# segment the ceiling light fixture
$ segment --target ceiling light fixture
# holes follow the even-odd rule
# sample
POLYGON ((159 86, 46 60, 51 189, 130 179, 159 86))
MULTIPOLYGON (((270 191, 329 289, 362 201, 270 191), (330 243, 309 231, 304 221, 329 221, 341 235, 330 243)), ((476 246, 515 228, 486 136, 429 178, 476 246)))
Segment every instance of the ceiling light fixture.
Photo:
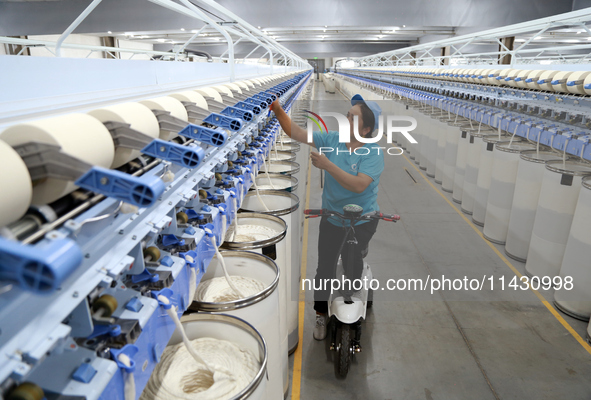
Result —
POLYGON ((261 26, 256 27, 259 29, 261 29, 261 26))
POLYGON ((185 31, 185 28, 180 28, 181 31, 185 31))
POLYGON ((377 37, 380 39, 384 37, 384 35, 378 35, 377 37))
POLYGON ((326 28, 327 28, 327 25, 323 26, 326 28))
POLYGON ((407 26, 405 25, 401 26, 404 28, 407 26))
POLYGON ((323 29, 323 32, 326 32, 326 29, 323 29))
POLYGON ((158 42, 159 42, 163 43, 166 42, 166 39, 160 38, 155 40, 158 42))

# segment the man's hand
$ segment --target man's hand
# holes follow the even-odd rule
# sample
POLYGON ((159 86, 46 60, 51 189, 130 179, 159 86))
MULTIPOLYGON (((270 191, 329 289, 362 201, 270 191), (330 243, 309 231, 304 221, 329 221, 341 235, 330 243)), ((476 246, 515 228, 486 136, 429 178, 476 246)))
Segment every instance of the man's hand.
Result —
POLYGON ((311 156, 312 164, 316 167, 322 170, 326 170, 328 168, 333 164, 326 156, 321 154, 317 152, 311 152, 311 156))
POLYGON ((269 110, 276 112, 279 110, 282 110, 282 107, 280 103, 279 98, 276 99, 278 100, 276 100, 269 106, 269 110))

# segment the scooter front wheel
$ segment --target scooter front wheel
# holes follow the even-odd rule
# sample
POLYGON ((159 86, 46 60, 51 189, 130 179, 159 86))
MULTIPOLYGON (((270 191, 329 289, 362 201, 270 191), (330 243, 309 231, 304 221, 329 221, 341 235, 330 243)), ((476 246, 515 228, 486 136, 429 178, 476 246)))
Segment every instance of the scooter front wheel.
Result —
POLYGON ((351 352, 350 325, 339 323, 337 329, 336 352, 336 356, 334 359, 335 374, 337 378, 344 379, 348 373, 351 361, 351 352))

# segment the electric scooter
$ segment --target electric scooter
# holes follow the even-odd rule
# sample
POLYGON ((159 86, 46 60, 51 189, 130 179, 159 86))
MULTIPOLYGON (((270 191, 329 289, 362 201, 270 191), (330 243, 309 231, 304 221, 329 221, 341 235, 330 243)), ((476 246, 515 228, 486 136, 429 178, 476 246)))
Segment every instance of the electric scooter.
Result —
MULTIPOLYGON (((337 378, 347 378, 352 356, 362 351, 360 342, 362 321, 366 318, 367 309, 373 306, 373 291, 370 286, 373 276, 369 264, 364 260, 362 272, 358 282, 364 283, 358 291, 348 287, 332 293, 328 299, 329 321, 328 327, 331 334, 331 341, 330 350, 335 352, 334 365, 337 378)), ((308 218, 325 217, 335 217, 341 220, 347 229, 346 234, 339 250, 339 254, 341 254, 345 243, 352 245, 358 244, 353 229, 356 222, 373 220, 378 219, 395 222, 401 218, 397 215, 387 215, 380 212, 374 212, 363 214, 363 208, 354 204, 343 206, 343 214, 323 209, 309 209, 304 211, 308 218)), ((352 277, 352 271, 346 271, 340 255, 335 267, 334 277, 342 282, 348 277, 352 277)), ((352 259, 353 246, 348 246, 347 258, 352 259)), ((368 248, 362 250, 362 256, 365 260, 368 253, 368 248)))

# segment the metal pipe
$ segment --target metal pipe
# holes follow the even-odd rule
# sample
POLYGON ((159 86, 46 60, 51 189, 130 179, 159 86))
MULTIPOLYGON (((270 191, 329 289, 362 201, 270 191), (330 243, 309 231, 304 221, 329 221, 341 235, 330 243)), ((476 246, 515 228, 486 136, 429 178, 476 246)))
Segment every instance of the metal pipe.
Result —
POLYGON ((184 51, 189 44, 201 34, 204 29, 209 25, 206 24, 200 29, 186 42, 181 47, 176 53, 176 56, 184 51))
POLYGON ((209 24, 213 28, 221 34, 226 39, 228 46, 228 62, 230 69, 230 82, 235 82, 234 57, 234 44, 231 37, 226 30, 215 22, 188 0, 181 0, 182 3, 190 10, 209 24))
POLYGON ((100 4, 102 0, 93 0, 89 6, 75 19, 72 23, 62 34, 58 39, 55 46, 56 52, 56 57, 61 57, 61 48, 62 44, 65 40, 93 10, 100 4))

